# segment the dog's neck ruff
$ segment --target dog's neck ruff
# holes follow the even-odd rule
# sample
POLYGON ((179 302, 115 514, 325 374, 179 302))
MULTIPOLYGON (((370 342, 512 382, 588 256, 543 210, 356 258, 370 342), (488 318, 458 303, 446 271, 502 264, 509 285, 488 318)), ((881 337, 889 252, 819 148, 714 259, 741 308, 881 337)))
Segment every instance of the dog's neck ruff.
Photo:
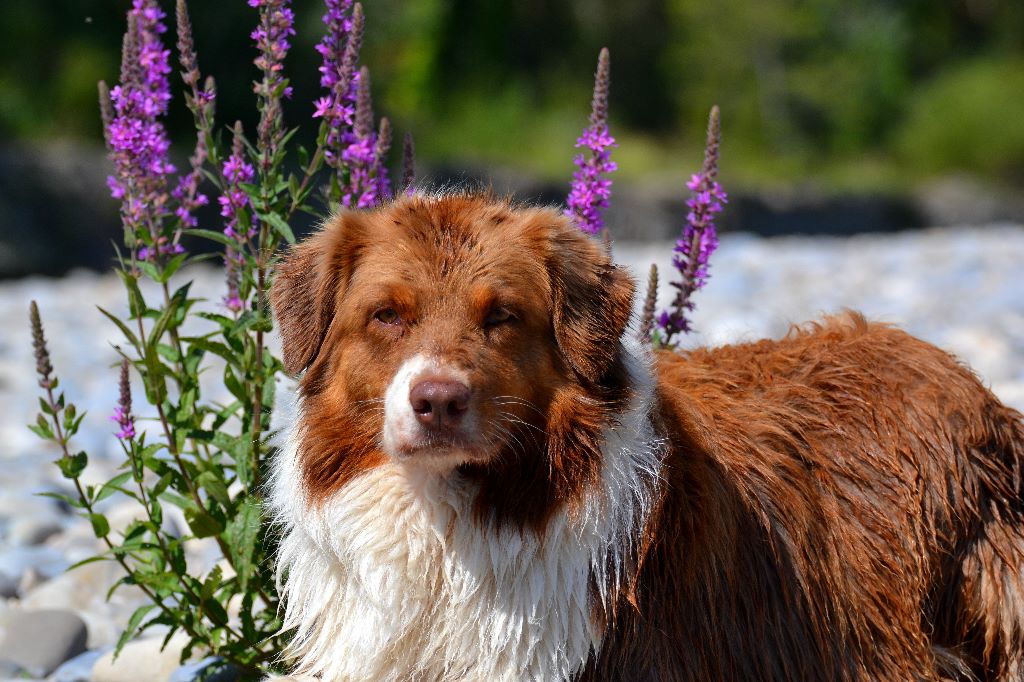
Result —
POLYGON ((547 523, 542 539, 531 531, 490 524, 474 518, 475 484, 454 473, 443 476, 388 463, 359 475, 318 507, 305 504, 294 434, 276 462, 272 506, 283 531, 278 558, 278 574, 285 605, 284 627, 295 630, 288 656, 297 662, 293 675, 333 681, 509 681, 570 679, 600 646, 602 633, 593 599, 611 600, 630 570, 631 559, 658 494, 663 448, 652 426, 653 383, 645 350, 623 351, 631 377, 633 398, 614 429, 606 430, 600 486, 588 491, 579 511, 558 510, 547 523))

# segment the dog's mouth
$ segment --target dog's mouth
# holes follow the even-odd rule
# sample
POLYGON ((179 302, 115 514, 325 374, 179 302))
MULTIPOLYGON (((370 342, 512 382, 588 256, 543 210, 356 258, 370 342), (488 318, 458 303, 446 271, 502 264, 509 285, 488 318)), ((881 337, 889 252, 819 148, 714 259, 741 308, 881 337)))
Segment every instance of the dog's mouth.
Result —
POLYGON ((413 459, 418 458, 438 458, 465 457, 477 460, 486 458, 487 452, 482 439, 475 437, 460 430, 453 429, 440 432, 430 432, 422 433, 400 444, 397 448, 397 453, 403 458, 413 459))

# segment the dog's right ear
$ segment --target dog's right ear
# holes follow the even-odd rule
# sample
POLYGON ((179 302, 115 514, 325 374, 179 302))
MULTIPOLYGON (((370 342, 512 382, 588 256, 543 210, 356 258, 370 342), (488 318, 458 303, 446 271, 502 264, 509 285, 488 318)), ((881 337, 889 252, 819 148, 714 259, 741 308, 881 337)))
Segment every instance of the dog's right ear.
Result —
POLYGON ((363 217, 353 212, 343 212, 330 219, 320 231, 289 249, 277 266, 270 297, 274 315, 282 338, 284 368, 289 374, 297 374, 311 365, 318 355, 334 316, 338 300, 354 266, 357 237, 361 232, 363 217))

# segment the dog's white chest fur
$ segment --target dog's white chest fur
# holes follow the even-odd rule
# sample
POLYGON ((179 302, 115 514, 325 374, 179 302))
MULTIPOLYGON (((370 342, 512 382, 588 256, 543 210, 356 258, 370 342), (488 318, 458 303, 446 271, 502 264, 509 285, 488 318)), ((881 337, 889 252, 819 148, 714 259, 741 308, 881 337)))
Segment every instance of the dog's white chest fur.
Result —
POLYGON ((390 464, 373 469, 347 484, 317 511, 305 506, 294 446, 282 452, 277 463, 273 505, 284 530, 278 561, 286 603, 285 626, 296 630, 290 654, 298 661, 293 676, 319 676, 323 681, 450 680, 565 680, 577 672, 600 645, 601 633, 592 621, 594 586, 614 586, 655 499, 662 455, 649 419, 651 392, 644 368, 633 367, 637 395, 618 428, 607 433, 600 490, 589 491, 581 513, 572 518, 562 510, 553 516, 541 542, 533 532, 492 527, 471 518, 475 487, 455 474, 442 475, 390 464))

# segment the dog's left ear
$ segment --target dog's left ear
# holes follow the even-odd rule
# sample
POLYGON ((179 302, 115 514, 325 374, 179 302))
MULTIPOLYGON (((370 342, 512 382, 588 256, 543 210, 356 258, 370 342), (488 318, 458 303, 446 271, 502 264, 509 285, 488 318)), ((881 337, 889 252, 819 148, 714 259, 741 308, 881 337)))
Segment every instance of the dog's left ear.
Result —
POLYGON ((560 217, 550 236, 551 249, 548 264, 552 284, 554 333, 560 350, 572 368, 588 381, 596 383, 604 376, 619 352, 619 341, 631 315, 635 286, 633 279, 613 264, 605 248, 584 234, 566 218, 560 217))

